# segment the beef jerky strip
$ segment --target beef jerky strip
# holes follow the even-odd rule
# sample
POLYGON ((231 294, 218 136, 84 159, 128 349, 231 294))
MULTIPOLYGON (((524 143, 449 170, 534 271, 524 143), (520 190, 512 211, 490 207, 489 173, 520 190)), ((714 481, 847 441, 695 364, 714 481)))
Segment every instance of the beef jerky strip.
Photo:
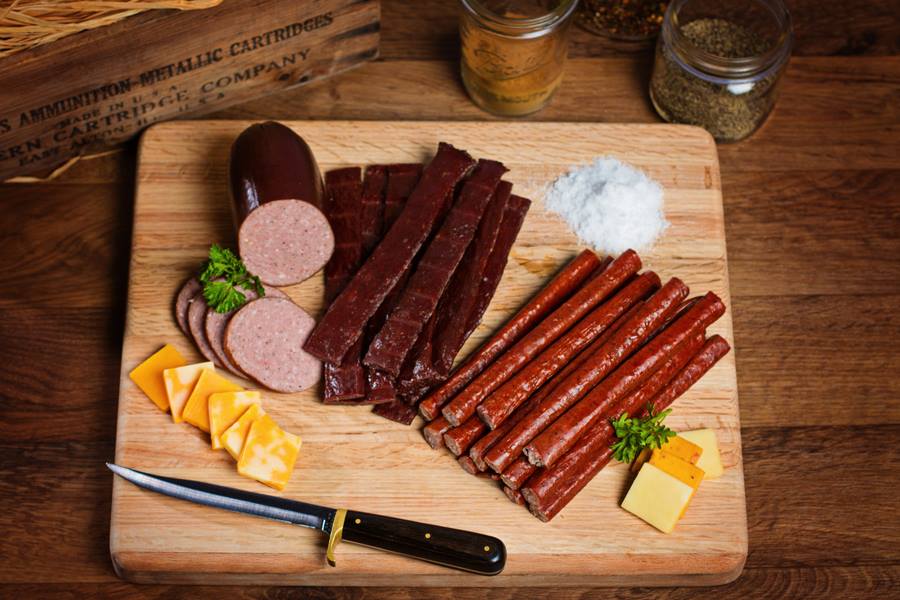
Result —
POLYGON ((452 278, 433 317, 432 336, 422 347, 418 353, 413 353, 411 373, 401 379, 405 386, 415 386, 420 389, 434 385, 447 377, 456 355, 464 342, 472 312, 479 293, 483 272, 495 243, 512 188, 512 183, 501 181, 494 193, 485 211, 474 238, 452 278))
MULTIPOLYGON (((326 188, 325 212, 335 236, 335 251, 325 267, 325 300, 331 301, 338 295, 360 266, 363 255, 362 232, 362 195, 361 172, 359 166, 328 171, 325 176, 326 188)), ((342 363, 326 362, 323 366, 323 402, 327 404, 347 403, 356 401, 365 396, 365 373, 359 361, 361 349, 357 344, 342 363)))
POLYGON ((407 426, 411 424, 418 413, 417 412, 415 406, 411 406, 400 399, 389 402, 376 404, 373 408, 374 413, 385 418, 407 426))
POLYGON ((364 331, 366 324, 410 266, 413 260, 435 226, 447 196, 474 165, 474 160, 465 152, 442 142, 435 157, 423 173, 422 177, 396 221, 371 256, 330 306, 306 342, 305 349, 322 360, 339 362, 364 331))
POLYGON ((407 356, 436 307, 475 233, 482 216, 502 176, 507 170, 501 163, 482 159, 469 179, 465 181, 457 199, 434 238, 428 246, 411 277, 397 305, 371 343, 363 361, 368 366, 378 368, 396 376, 400 371, 407 356))
MULTIPOLYGON (((480 302, 482 294, 482 282, 495 245, 505 246, 510 238, 515 239, 519 228, 512 225, 516 222, 521 223, 517 216, 524 218, 524 212, 516 211, 514 206, 506 214, 513 185, 503 180, 497 188, 480 224, 477 234, 457 272, 447 294, 449 302, 445 313, 441 314, 433 354, 435 368, 445 375, 449 374, 456 356, 465 341, 480 320, 487 303, 480 302), (474 314, 480 304, 482 314, 474 314)), ((497 259, 501 256, 504 267, 509 248, 505 254, 500 247, 497 259)), ((490 291, 491 297, 497 284, 490 291)))
MULTIPOLYGON (((386 166, 387 182, 383 200, 380 236, 384 235, 393 224, 419 180, 423 169, 422 164, 395 164, 386 166)), ((376 369, 366 368, 367 387, 366 398, 368 403, 375 404, 397 400, 399 396, 393 376, 376 369)), ((409 270, 389 294, 382 305, 367 325, 367 338, 366 347, 371 339, 380 329, 406 282, 409 272, 409 270)))
MULTIPOLYGON (((361 260, 365 261, 377 245, 383 233, 383 222, 384 197, 387 180, 387 167, 382 164, 366 167, 362 188, 360 207, 361 260)), ((353 364, 353 374, 360 373, 363 381, 357 389, 361 389, 361 393, 339 399, 326 399, 326 403, 332 404, 355 405, 375 404, 395 400, 395 394, 383 395, 374 395, 370 393, 370 372, 361 363, 363 349, 372 335, 367 332, 366 339, 360 338, 349 351, 344 360, 345 365, 353 364)))

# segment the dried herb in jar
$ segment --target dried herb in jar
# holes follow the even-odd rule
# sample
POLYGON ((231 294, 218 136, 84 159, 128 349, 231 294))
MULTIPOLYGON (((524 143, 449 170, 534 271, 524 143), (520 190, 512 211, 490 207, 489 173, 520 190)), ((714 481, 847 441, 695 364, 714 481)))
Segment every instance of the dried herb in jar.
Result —
MULTIPOLYGON (((696 65, 686 66, 684 57, 678 55, 670 44, 659 43, 650 87, 651 97, 658 112, 666 121, 698 125, 704 128, 720 141, 736 141, 749 136, 765 119, 774 105, 776 96, 775 89, 781 70, 754 75, 730 78, 719 75, 711 76, 696 65)), ((770 48, 770 42, 747 27, 724 19, 714 18, 701 18, 683 25, 680 31, 685 41, 695 49, 725 59, 739 59, 759 56, 770 48)))
POLYGON ((661 27, 668 2, 662 2, 658 0, 584 0, 579 17, 579 23, 585 28, 592 32, 616 38, 631 39, 648 39, 657 35, 661 27))

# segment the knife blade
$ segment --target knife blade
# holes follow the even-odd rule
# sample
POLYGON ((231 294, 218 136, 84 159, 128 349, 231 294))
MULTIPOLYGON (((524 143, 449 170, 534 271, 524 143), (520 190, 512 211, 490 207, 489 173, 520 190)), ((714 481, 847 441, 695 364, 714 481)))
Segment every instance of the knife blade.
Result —
POLYGON ((380 515, 329 507, 197 481, 155 475, 107 462, 107 467, 117 475, 141 488, 179 499, 199 504, 302 526, 318 530, 329 536, 326 558, 331 567, 336 565, 334 551, 338 543, 345 541, 399 554, 429 562, 482 575, 497 575, 504 569, 506 558, 505 544, 498 538, 478 533, 380 515))

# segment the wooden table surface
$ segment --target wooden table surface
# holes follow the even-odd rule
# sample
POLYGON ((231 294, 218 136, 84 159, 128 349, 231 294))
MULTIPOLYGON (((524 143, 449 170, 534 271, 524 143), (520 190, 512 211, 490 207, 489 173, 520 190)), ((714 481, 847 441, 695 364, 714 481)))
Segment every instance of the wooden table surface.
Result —
MULTIPOLYGON (((796 47, 776 111, 765 127, 747 142, 720 147, 732 287, 751 550, 743 576, 729 586, 707 589, 529 590, 528 597, 729 598, 886 598, 900 590, 900 468, 900 64, 900 4, 895 0, 793 0, 796 47)), ((7 290, 0 298, 0 557, 0 598, 216 598, 227 597, 400 598, 477 598, 480 590, 206 588, 140 587, 118 581, 108 559, 108 534, 111 476, 101 465, 113 455, 117 389, 131 227, 134 145, 115 155, 81 163, 52 183, 0 185, 4 216, 0 224, 0 274, 7 290)), ((489 119, 469 102, 458 80, 455 2, 384 0, 382 59, 332 80, 215 113, 218 118, 342 119, 489 119)), ((551 106, 532 118, 551 121, 655 122, 646 94, 650 54, 575 31, 565 83, 551 106)), ((492 590, 490 598, 515 598, 516 591, 492 590)))

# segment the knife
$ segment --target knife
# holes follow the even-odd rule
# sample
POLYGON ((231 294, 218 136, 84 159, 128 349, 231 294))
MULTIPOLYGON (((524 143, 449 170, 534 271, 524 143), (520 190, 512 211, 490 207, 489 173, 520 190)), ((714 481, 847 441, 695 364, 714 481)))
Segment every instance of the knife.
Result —
POLYGON ((341 540, 399 554, 425 561, 482 575, 497 575, 504 569, 507 549, 499 538, 477 533, 368 513, 333 508, 196 481, 159 476, 106 462, 107 467, 121 477, 142 488, 176 498, 200 504, 316 529, 329 536, 326 556, 328 564, 335 566, 334 550, 341 540))

